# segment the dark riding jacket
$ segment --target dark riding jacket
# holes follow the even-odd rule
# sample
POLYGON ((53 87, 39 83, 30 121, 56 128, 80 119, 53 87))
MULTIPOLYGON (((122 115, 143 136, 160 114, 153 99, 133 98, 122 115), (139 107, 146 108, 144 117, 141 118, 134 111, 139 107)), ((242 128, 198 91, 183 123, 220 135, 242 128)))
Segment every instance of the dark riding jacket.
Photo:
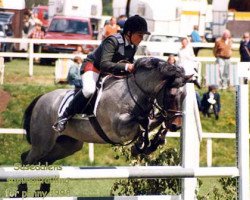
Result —
MULTIPOLYGON (((124 35, 120 33, 113 35, 112 35, 106 38, 99 46, 99 47, 89 54, 85 60, 85 62, 88 61, 92 62, 97 69, 101 71, 101 73, 110 73, 115 75, 119 75, 127 73, 125 69, 126 63, 119 61, 126 61, 133 64, 134 58, 135 53, 138 47, 134 46, 128 45, 124 38, 124 35)), ((84 63, 82 67, 83 69, 84 65, 84 63)))
POLYGON ((249 42, 242 41, 240 42, 240 46, 239 50, 241 59, 239 60, 242 62, 250 62, 250 54, 249 56, 250 48, 250 40, 249 42), (248 51, 246 50, 247 48, 248 50, 248 51))
MULTIPOLYGON (((208 114, 207 113, 211 105, 208 101, 209 97, 210 99, 209 92, 205 92, 207 93, 204 93, 201 101, 201 110, 204 114, 208 114)), ((221 108, 220 98, 220 94, 218 93, 214 93, 214 100, 217 102, 213 105, 214 107, 214 111, 217 113, 219 113, 221 108)))

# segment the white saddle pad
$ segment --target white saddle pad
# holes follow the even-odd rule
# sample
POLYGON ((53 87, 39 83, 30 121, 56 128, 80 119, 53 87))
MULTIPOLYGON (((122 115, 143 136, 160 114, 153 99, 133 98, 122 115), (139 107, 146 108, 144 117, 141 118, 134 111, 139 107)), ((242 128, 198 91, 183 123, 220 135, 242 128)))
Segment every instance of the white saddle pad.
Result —
MULTIPOLYGON (((60 104, 58 111, 58 115, 60 118, 63 114, 65 110, 73 99, 74 97, 74 92, 75 94, 74 90, 70 90, 68 91, 67 91, 60 104)), ((98 92, 94 107, 94 111, 93 112, 96 117, 96 113, 97 107, 101 97, 103 89, 103 83, 105 82, 106 78, 106 77, 102 79, 101 86, 98 92)), ((87 116, 83 115, 83 119, 84 118, 87 116)))
POLYGON ((58 115, 60 118, 63 114, 63 113, 68 106, 69 104, 72 100, 74 96, 74 92, 75 94, 74 90, 71 90, 67 91, 65 95, 60 104, 58 111, 58 115))

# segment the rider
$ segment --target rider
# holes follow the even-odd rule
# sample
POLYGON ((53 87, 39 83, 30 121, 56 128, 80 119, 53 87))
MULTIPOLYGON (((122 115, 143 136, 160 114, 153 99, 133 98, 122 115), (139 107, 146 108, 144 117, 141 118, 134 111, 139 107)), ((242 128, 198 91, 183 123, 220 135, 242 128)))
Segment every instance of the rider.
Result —
POLYGON ((83 106, 87 104, 90 98, 94 93, 96 89, 96 83, 98 80, 100 74, 110 73, 116 75, 120 75, 129 73, 133 72, 134 68, 133 62, 135 53, 140 42, 142 41, 144 34, 149 34, 146 20, 138 15, 134 15, 127 19, 124 25, 123 32, 112 35, 103 40, 99 46, 94 52, 90 53, 84 61, 82 67, 82 76, 83 86, 82 90, 77 93, 61 117, 58 118, 57 122, 53 125, 53 129, 58 132, 62 132, 65 128, 67 122, 71 117, 80 112, 83 106), (124 60, 128 63, 120 62, 124 60))

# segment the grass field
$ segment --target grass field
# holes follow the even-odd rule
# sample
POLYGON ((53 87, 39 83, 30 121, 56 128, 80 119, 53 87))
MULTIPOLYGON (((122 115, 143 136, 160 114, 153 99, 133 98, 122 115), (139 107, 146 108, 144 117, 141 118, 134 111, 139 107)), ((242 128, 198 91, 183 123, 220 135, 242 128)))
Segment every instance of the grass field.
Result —
MULTIPOLYGON (((29 78, 28 71, 28 61, 15 59, 12 62, 6 63, 6 68, 4 85, 0 87, 11 94, 11 99, 7 108, 6 111, 1 114, 4 120, 3 127, 8 128, 22 128, 22 116, 24 111, 27 106, 36 96, 53 90, 57 88, 68 87, 67 85, 62 85, 54 84, 54 66, 46 66, 34 65, 34 76, 29 78)), ((204 132, 227 132, 231 133, 235 132, 235 96, 234 89, 233 88, 224 91, 220 91, 221 97, 221 102, 222 106, 219 120, 215 120, 214 117, 208 118, 201 117, 202 127, 204 132)), ((58 161, 54 164, 78 166, 87 166, 91 165, 100 166, 106 166, 129 165, 124 159, 114 160, 115 154, 110 145, 95 145, 95 161, 92 165, 88 160, 88 150, 86 145, 82 150, 67 158, 58 161)), ((115 180, 92 180, 90 181, 71 181, 62 185, 55 185, 51 188, 57 191, 59 187, 66 190, 68 188, 71 196, 109 196, 110 188, 115 180)), ((23 136, 4 135, 0 135, 0 165, 12 165, 20 162, 20 154, 25 150, 29 149, 29 145, 23 136)), ((231 166, 235 164, 235 145, 233 140, 223 140, 218 139, 213 141, 213 166, 231 166)), ((206 166, 206 142, 203 140, 201 144, 201 154, 200 159, 201 166, 206 166)), ((6 189, 15 186, 8 183, 0 183, 0 197, 5 197, 6 189)), ((169 139, 166 148, 175 147, 179 149, 179 139, 169 139)), ((204 185, 201 189, 201 192, 206 193, 211 186, 211 179, 204 179, 204 185)), ((208 89, 204 88, 198 91, 201 94, 208 89)), ((37 189, 38 186, 32 185, 32 190, 37 189)))

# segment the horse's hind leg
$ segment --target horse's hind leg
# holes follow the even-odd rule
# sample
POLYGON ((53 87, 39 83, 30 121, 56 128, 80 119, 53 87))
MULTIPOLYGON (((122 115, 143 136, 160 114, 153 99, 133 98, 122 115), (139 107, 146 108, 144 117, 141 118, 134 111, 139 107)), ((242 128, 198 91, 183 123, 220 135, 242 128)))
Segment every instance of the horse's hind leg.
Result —
MULTIPOLYGON (((60 136, 56 142, 52 150, 44 157, 40 160, 38 161, 41 163, 46 163, 51 164, 55 162, 55 161, 66 157, 70 155, 71 155, 77 151, 81 150, 83 145, 83 142, 81 142, 67 136, 60 136)), ((35 197, 39 197, 40 196, 38 194, 47 195, 50 191, 50 183, 46 183, 44 182, 40 184, 40 189, 36 191, 34 195, 35 197)), ((44 197, 45 196, 41 196, 40 197, 44 197)))
MULTIPOLYGON (((24 165, 31 165, 38 164, 40 159, 49 152, 46 152, 48 148, 49 150, 48 146, 47 149, 43 148, 43 146, 34 145, 31 149, 21 154, 21 164, 24 165)), ((24 195, 28 194, 28 190, 27 183, 20 183, 17 187, 17 197, 23 198, 27 196, 24 195)), ((46 163, 42 163, 40 164, 44 164, 46 163)), ((51 146, 50 150, 52 148, 51 146)))
POLYGON ((46 163, 50 164, 54 163, 57 160, 64 158, 71 155, 76 152, 82 149, 83 143, 83 142, 77 140, 67 136, 63 135, 59 137, 58 138, 54 146, 50 152, 40 160, 38 161, 41 162, 48 162, 46 163))
MULTIPOLYGON (((27 194, 28 189, 27 184, 28 183, 22 183, 18 185, 17 192, 17 196, 15 197, 19 197, 23 198, 25 195, 23 194, 27 194)), ((21 159, 23 165, 25 161, 28 154, 29 154, 29 150, 21 154, 21 159)))
POLYGON ((21 158, 22 164, 24 164, 27 157, 30 151, 30 150, 27 151, 21 154, 21 158))

